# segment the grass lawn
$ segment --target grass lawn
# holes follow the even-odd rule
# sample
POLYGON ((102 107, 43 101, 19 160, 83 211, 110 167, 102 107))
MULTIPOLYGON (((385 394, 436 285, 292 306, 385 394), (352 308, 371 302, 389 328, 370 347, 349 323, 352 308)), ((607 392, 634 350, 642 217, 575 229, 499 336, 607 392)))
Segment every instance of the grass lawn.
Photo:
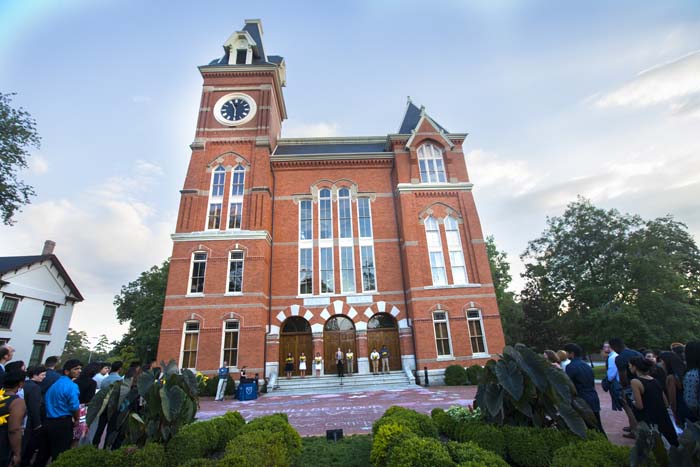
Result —
POLYGON ((302 456, 299 465, 306 467, 309 466, 338 467, 343 466, 350 466, 365 467, 370 465, 370 453, 372 442, 370 435, 354 435, 345 437, 337 442, 327 441, 325 437, 308 437, 302 438, 302 456))
POLYGON ((597 366, 593 368, 593 371, 595 379, 601 379, 605 378, 606 370, 605 366, 597 366))

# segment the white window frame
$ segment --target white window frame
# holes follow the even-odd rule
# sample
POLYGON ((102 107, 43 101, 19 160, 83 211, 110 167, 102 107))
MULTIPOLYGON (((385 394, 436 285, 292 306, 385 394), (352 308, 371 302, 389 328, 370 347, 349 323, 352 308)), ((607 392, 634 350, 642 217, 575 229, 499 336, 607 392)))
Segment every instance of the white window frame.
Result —
POLYGON ((314 274, 314 269, 313 234, 314 227, 313 222, 313 200, 309 198, 299 200, 298 219, 297 225, 298 231, 298 253, 297 257, 298 261, 297 273, 298 271, 297 286, 297 292, 299 296, 310 296, 314 294, 314 282, 313 278, 314 274), (309 293, 302 293, 301 289, 302 257, 301 250, 310 250, 311 254, 311 263, 310 267, 311 271, 311 281, 312 279, 311 290, 309 293), (310 238, 302 239, 302 218, 303 204, 305 203, 310 203, 309 210, 311 216, 310 223, 311 227, 310 238))
POLYGON ((378 292, 378 285, 376 257, 373 237, 374 231, 372 217, 372 203, 369 197, 358 197, 356 201, 357 208, 358 230, 358 239, 360 259, 360 273, 363 293, 368 292, 378 292), (374 273, 374 289, 366 289, 364 281, 364 259, 362 247, 372 247, 372 261, 374 273), (360 209, 361 204, 366 202, 367 206, 370 232, 371 236, 362 236, 360 209))
POLYGON ((447 242, 448 255, 452 276, 452 283, 455 285, 465 285, 469 284, 469 279, 466 266, 466 262, 464 256, 458 222, 452 217, 448 215, 444 220, 443 224, 445 229, 445 233, 447 242), (455 270, 460 268, 463 269, 464 282, 458 282, 456 277, 455 270), (453 254, 458 255, 462 262, 461 266, 455 266, 453 262, 453 254), (451 244, 450 237, 450 232, 453 232, 453 236, 456 237, 451 244))
POLYGON ((336 208, 338 213, 337 217, 338 235, 339 264, 340 294, 355 294, 357 290, 355 265, 354 260, 355 252, 354 243, 353 214, 352 205, 353 201, 352 196, 352 192, 349 187, 339 187, 337 194, 337 204, 336 208), (343 250, 349 248, 351 252, 351 261, 353 281, 353 285, 352 289, 345 289, 343 281, 343 273, 344 269, 343 250), (345 200, 349 203, 348 208, 350 231, 349 237, 341 237, 342 233, 341 218, 341 201, 345 200), (347 191, 347 196, 340 194, 343 190, 347 191))
POLYGON ((476 357, 482 357, 489 356, 488 346, 487 341, 485 329, 484 327, 483 316, 481 309, 475 308, 470 308, 466 310, 465 314, 467 321, 467 329, 470 341, 469 340, 470 347, 472 350, 472 355, 476 357), (469 324, 472 321, 478 321, 480 325, 481 331, 481 335, 482 343, 484 348, 484 352, 474 352, 474 347, 472 344, 472 339, 471 330, 469 324), (479 317, 475 318, 469 318, 469 311, 474 311, 478 312, 479 317))
POLYGON ((245 252, 242 250, 230 250, 228 255, 229 261, 227 270, 226 285, 226 291, 225 295, 243 295, 243 285, 245 270, 245 252), (240 262, 241 266, 241 291, 229 291, 230 285, 231 265, 234 261, 236 262, 240 262), (232 257, 234 253, 241 253, 241 259, 234 260, 232 257))
POLYGON ((233 229, 238 230, 242 229, 243 200, 245 192, 246 169, 240 163, 231 171, 231 185, 228 216, 227 223, 228 229, 233 229), (232 209, 235 204, 240 204, 240 225, 236 227, 231 225, 231 223, 234 218, 232 209), (241 183, 234 183, 235 179, 238 174, 242 174, 242 179, 241 183), (239 186, 241 187, 241 192, 234 195, 234 188, 239 186))
POLYGON ((44 307, 40 321, 37 333, 40 334, 50 334, 56 315, 59 306, 55 304, 51 303, 44 303, 44 307), (41 327, 45 317, 47 309, 53 308, 53 312, 51 316, 46 330, 42 330, 41 327))
POLYGON ((201 331, 201 321, 197 320, 186 320, 183 324, 183 331, 181 340, 180 361, 180 368, 187 368, 191 370, 196 370, 197 361, 199 356, 199 339, 201 331), (184 367, 184 361, 186 334, 197 334, 197 347, 195 351, 195 367, 184 367), (187 325, 191 323, 198 323, 197 331, 187 330, 187 325))
POLYGON ((205 218, 205 230, 219 230, 222 224, 225 220, 223 206, 223 200, 226 189, 226 170, 223 166, 219 165, 212 172, 210 181, 209 198, 207 206, 207 214, 205 218), (211 210, 213 205, 219 205, 220 214, 218 227, 210 227, 211 210), (217 175, 223 175, 223 181, 221 185, 222 186, 221 195, 214 195, 214 185, 217 175))
POLYGON ((318 193, 318 232, 319 232, 318 236, 319 242, 324 241, 329 241, 332 243, 334 237, 333 226, 333 196, 332 191, 328 188, 321 188, 318 193), (322 209, 322 202, 328 201, 330 206, 329 210, 330 214, 330 222, 331 230, 329 238, 322 238, 322 230, 321 225, 322 219, 321 215, 322 209), (328 198, 322 197, 321 192, 328 191, 328 198))
MULTIPOLYGON (((204 288, 206 284, 206 273, 208 257, 208 251, 199 250, 191 253, 190 269, 188 279, 187 289, 186 296, 204 296, 204 288), (205 254, 204 265, 204 276, 202 280, 202 292, 192 292, 192 286, 194 267, 196 254, 205 254)), ((197 262, 201 262, 201 260, 197 260, 197 262)))
POLYGON ((319 271, 318 275, 319 281, 319 295, 334 295, 336 290, 335 284, 334 263, 334 249, 332 245, 332 238, 329 246, 319 244, 319 271), (323 292, 323 272, 328 270, 323 270, 323 258, 322 251, 324 250, 330 250, 331 267, 330 271, 332 282, 333 291, 327 292, 323 292))
POLYGON ((338 190, 337 200, 338 220, 338 236, 339 242, 343 241, 348 242, 352 244, 353 237, 354 231, 353 232, 352 205, 353 201, 352 197, 352 193, 350 189, 346 187, 343 187, 338 190), (349 237, 342 237, 341 212, 341 201, 345 201, 346 199, 349 204, 348 208, 350 229, 350 233, 349 237), (348 192, 347 196, 341 196, 341 191, 345 190, 348 192))
POLYGON ((426 239, 426 244, 429 256, 429 260, 431 271, 431 280, 433 286, 444 286, 448 285, 448 280, 446 272, 446 268, 440 230, 440 224, 437 219, 432 216, 429 216, 424 219, 424 224, 426 239), (432 270, 442 268, 443 272, 444 282, 440 283, 436 282, 436 274, 432 270), (429 232, 437 232, 437 238, 438 244, 434 245, 431 245, 429 232), (433 258, 433 254, 439 255, 438 257, 442 259, 442 266, 434 264, 433 258), (434 224, 437 229, 429 229, 434 224))
POLYGON ((439 309, 432 312, 432 320, 434 335, 434 339, 436 350, 437 360, 454 360, 454 351, 451 339, 451 335, 449 321, 449 315, 447 310, 439 309), (444 321, 447 332, 447 339, 449 347, 450 353, 445 355, 440 355, 440 351, 437 342, 436 323, 443 323, 444 321), (436 319, 436 313, 443 313, 445 317, 444 319, 436 319))
POLYGON ((225 345, 226 339, 226 333, 237 333, 236 342, 236 361, 234 362, 227 360, 227 366, 232 368, 237 369, 237 366, 240 349, 240 335, 241 331, 240 322, 238 319, 228 319, 223 321, 222 326, 222 337, 221 344, 220 363, 221 366, 225 360, 225 353, 226 349, 225 345), (227 323, 236 323, 237 327, 235 330, 227 329, 227 323))
POLYGON ((334 295, 337 289, 335 283, 335 261, 334 257, 335 251, 334 244, 334 236, 333 193, 331 189, 325 187, 318 190, 318 252, 319 264, 318 273, 319 295, 334 295), (332 278, 332 286, 333 290, 330 292, 323 292, 323 262, 323 258, 321 252, 325 249, 330 249, 331 265, 330 271, 332 278), (322 238, 322 231, 321 224, 322 220, 321 213, 321 209, 324 202, 329 202, 330 224, 330 238, 322 238), (324 191, 328 191, 328 196, 323 198, 322 194, 324 191))
POLYGON ((14 319, 15 318, 19 303, 20 303, 20 299, 16 297, 4 295, 2 298, 2 302, 0 302, 0 307, 4 306, 6 300, 15 302, 14 310, 13 310, 9 320, 8 327, 0 327, 0 330, 11 330, 14 319))
POLYGON ((356 275, 354 259, 354 247, 352 245, 348 245, 339 247, 340 271, 341 294, 352 294, 356 293, 357 289, 356 284, 356 275), (350 268, 343 268, 345 264, 343 260, 343 249, 349 250, 351 253, 350 258, 350 262, 352 267, 353 287, 351 290, 343 288, 343 271, 350 268))
POLYGON ((418 148, 417 155, 418 155, 419 173, 421 183, 447 183, 447 174, 445 168, 443 153, 442 149, 431 143, 425 143, 418 148), (424 171, 421 168, 421 162, 424 162, 426 168, 425 172, 427 180, 423 176, 424 171), (440 180, 440 175, 442 175, 442 180, 440 180))

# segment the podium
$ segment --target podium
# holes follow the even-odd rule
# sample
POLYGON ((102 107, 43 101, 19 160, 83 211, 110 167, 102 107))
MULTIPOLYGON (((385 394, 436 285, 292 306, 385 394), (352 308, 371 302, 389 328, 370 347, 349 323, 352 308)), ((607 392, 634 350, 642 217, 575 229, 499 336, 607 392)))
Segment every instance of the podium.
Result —
POLYGON ((238 399, 241 401, 253 400, 257 399, 257 384, 254 382, 241 382, 238 387, 238 399))

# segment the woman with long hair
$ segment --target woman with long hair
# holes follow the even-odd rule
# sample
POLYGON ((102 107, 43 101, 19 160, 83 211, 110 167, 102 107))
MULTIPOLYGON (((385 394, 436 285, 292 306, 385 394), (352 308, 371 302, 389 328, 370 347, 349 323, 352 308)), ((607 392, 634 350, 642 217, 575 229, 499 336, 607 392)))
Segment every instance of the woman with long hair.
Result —
POLYGON ((630 383, 633 395, 633 401, 635 416, 638 422, 645 422, 650 425, 656 425, 659 431, 671 445, 678 446, 678 438, 668 413, 668 403, 663 389, 658 382, 649 373, 653 366, 652 362, 641 357, 633 357, 629 362, 629 369, 636 378, 632 379, 630 383))
POLYGON ((667 374, 665 385, 665 391, 676 422, 679 427, 684 427, 686 421, 695 421, 695 418, 685 403, 683 396, 683 381, 686 371, 685 365, 676 352, 666 351, 659 354, 659 360, 667 374))
POLYGON ((556 353, 552 350, 544 350, 543 355, 552 366, 559 369, 563 369, 562 368, 560 364, 560 360, 556 353))
POLYGON ((700 398, 700 341, 693 341, 687 343, 684 350, 687 369, 683 381, 683 399, 691 414, 697 418, 700 418, 700 412, 699 408, 700 398))

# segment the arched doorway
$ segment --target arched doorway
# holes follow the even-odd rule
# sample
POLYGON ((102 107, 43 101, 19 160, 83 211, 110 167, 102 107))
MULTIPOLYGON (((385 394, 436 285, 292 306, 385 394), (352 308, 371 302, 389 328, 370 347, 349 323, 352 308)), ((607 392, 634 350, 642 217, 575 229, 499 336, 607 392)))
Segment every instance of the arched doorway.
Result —
POLYGON ((369 321, 367 328, 368 351, 370 354, 375 347, 379 351, 383 345, 386 345, 389 351, 390 356, 389 360, 390 370, 401 370, 401 362, 398 327, 397 323, 392 315, 385 313, 375 314, 369 321))
POLYGON ((345 316, 332 316, 326 323, 324 327, 324 372, 327 374, 332 374, 337 372, 337 366, 336 353, 339 346, 345 354, 349 348, 355 355, 355 361, 353 367, 353 373, 357 373, 357 356, 355 340, 355 329, 353 321, 345 316))
POLYGON ((299 356, 303 351, 307 358, 307 368, 306 375, 312 375, 313 348, 311 327, 308 321, 302 317, 292 316, 285 320, 281 330, 279 349, 279 376, 283 378, 285 374, 284 370, 285 362, 288 353, 291 353, 294 358, 294 376, 299 376, 299 356))

